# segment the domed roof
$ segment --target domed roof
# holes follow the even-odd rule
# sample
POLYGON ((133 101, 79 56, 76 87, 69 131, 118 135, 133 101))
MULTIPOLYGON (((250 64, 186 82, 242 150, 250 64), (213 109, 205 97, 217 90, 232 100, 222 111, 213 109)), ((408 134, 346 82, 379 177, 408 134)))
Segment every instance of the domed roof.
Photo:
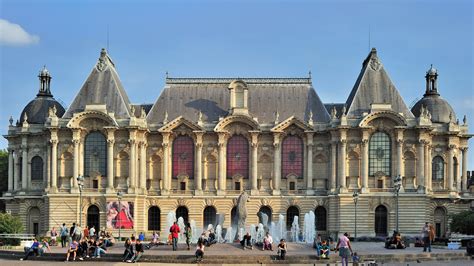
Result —
POLYGON ((414 105, 411 110, 413 114, 417 117, 419 117, 421 112, 422 106, 428 110, 431 115, 431 119, 433 123, 448 123, 451 121, 456 121, 456 115, 453 109, 447 101, 438 95, 426 95, 414 105))
POLYGON ((56 115, 61 118, 65 112, 64 107, 52 97, 38 96, 27 104, 23 110, 20 117, 20 123, 23 123, 25 116, 25 112, 27 116, 27 122, 30 124, 44 124, 48 116, 48 112, 49 108, 55 106, 56 108, 56 115))

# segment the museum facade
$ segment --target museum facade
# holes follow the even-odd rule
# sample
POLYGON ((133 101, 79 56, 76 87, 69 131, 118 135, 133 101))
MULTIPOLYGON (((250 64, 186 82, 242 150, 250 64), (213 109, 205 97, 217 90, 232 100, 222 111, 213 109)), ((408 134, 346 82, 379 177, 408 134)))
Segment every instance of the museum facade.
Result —
POLYGON ((398 226, 403 234, 419 234, 425 221, 434 222, 439 237, 447 233, 449 215, 469 208, 474 194, 468 190, 467 171, 468 129, 466 117, 460 123, 450 104, 439 95, 437 70, 432 67, 426 72, 424 95, 410 110, 387 74, 374 48, 363 62, 362 69, 346 102, 339 104, 324 104, 313 89, 311 76, 300 78, 166 78, 165 86, 154 104, 131 104, 111 59, 104 48, 95 66, 67 110, 54 99, 50 89, 51 75, 45 67, 39 74, 40 86, 38 94, 24 109, 16 123, 11 117, 7 135, 9 156, 8 191, 3 194, 7 211, 22 218, 27 233, 45 234, 53 227, 74 222, 95 226, 116 232, 120 226, 123 234, 158 231, 168 232, 167 217, 170 211, 202 228, 215 223, 216 214, 223 214, 225 229, 233 223, 237 198, 244 190, 249 194, 247 225, 259 223, 258 211, 265 213, 275 222, 282 213, 289 229, 295 215, 301 217, 312 210, 315 214, 317 232, 327 234, 347 231, 353 235, 357 221, 357 236, 385 236, 398 226))

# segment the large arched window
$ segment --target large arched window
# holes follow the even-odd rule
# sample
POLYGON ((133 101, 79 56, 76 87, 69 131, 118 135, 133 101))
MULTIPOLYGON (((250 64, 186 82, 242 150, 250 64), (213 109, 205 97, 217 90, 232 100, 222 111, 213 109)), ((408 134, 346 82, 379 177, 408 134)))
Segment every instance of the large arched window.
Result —
POLYGON ((185 175, 192 179, 194 171, 194 146, 193 139, 188 136, 178 136, 173 142, 173 159, 172 164, 173 162, 172 173, 173 177, 176 178, 180 175, 185 175))
POLYGON ((376 132, 371 136, 369 144, 369 175, 373 176, 377 173, 381 173, 386 176, 391 176, 391 141, 389 135, 383 132, 376 132))
POLYGON ((85 139, 84 170, 84 175, 89 176, 96 174, 103 176, 107 176, 107 144, 105 136, 101 132, 95 131, 88 134, 85 139))
POLYGON ((99 209, 96 205, 92 205, 88 208, 87 213, 87 224, 89 227, 89 228, 93 226, 97 229, 101 228, 100 225, 100 213, 99 209))
POLYGON ((227 177, 231 178, 236 175, 240 175, 244 177, 242 178, 247 178, 249 173, 249 147, 248 140, 244 137, 240 135, 233 135, 229 140, 227 144, 227 177))
POLYGON ((34 156, 31 161, 31 180, 34 181, 39 181, 43 180, 43 162, 42 158, 38 156, 34 156))
POLYGON ((325 208, 322 206, 318 206, 315 210, 315 216, 316 230, 319 231, 326 231, 327 229, 327 213, 326 208, 325 208))
POLYGON ((287 210, 286 224, 287 230, 291 230, 291 229, 295 216, 298 216, 299 218, 299 209, 295 206, 290 206, 287 210))
POLYGON ((303 157, 303 143, 302 139, 298 136, 288 136, 283 140, 282 147, 282 154, 281 152, 282 160, 282 176, 286 178, 289 174, 293 174, 301 178, 303 177, 303 164, 304 166, 303 157))
POLYGON ((432 180, 437 181, 442 181, 444 178, 445 173, 444 168, 444 161, 442 157, 440 156, 435 156, 432 161, 432 180))
POLYGON ((176 219, 179 219, 179 217, 182 217, 184 221, 185 224, 189 223, 188 222, 188 211, 187 207, 183 206, 179 206, 176 210, 176 219))
POLYGON ((160 229, 161 223, 161 219, 160 215, 161 213, 159 207, 155 206, 153 206, 149 208, 148 213, 148 230, 151 231, 159 231, 160 229))
POLYGON ((216 225, 216 216, 217 212, 214 206, 208 206, 204 209, 203 214, 203 225, 204 229, 207 229, 208 225, 212 224, 215 229, 216 225))

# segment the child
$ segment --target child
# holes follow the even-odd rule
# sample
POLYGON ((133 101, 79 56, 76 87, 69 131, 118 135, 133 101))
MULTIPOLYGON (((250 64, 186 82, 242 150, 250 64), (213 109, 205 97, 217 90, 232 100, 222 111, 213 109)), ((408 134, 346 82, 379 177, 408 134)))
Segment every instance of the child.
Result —
POLYGON ((360 258, 357 253, 358 252, 354 252, 352 257, 353 263, 358 263, 360 262, 360 258))

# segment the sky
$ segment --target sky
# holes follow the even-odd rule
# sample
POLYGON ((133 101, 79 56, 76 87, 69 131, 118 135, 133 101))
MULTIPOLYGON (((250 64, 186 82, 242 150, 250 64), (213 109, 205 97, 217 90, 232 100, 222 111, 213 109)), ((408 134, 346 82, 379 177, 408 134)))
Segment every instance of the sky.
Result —
MULTIPOLYGON (((345 102, 360 72, 361 66, 371 47, 376 47, 383 65, 408 106, 412 106, 423 95, 425 87, 424 75, 432 63, 439 71, 438 85, 441 95, 451 104, 460 120, 466 114, 471 125, 470 133, 474 133, 473 38, 473 0, 424 0, 306 1, 302 0, 258 1, 146 1, 52 0, 48 1, 0 0, 0 133, 6 135, 10 116, 17 120, 24 106, 35 97, 39 87, 38 72, 45 64, 53 76, 51 88, 54 95, 67 109, 96 62, 101 48, 107 47, 130 99, 134 103, 154 103, 162 90, 167 71, 170 77, 306 77, 311 70, 313 86, 324 103, 345 102)), ((469 168, 474 171, 474 148, 472 139, 469 154, 469 168)), ((0 149, 8 147, 6 140, 0 137, 0 149)))

